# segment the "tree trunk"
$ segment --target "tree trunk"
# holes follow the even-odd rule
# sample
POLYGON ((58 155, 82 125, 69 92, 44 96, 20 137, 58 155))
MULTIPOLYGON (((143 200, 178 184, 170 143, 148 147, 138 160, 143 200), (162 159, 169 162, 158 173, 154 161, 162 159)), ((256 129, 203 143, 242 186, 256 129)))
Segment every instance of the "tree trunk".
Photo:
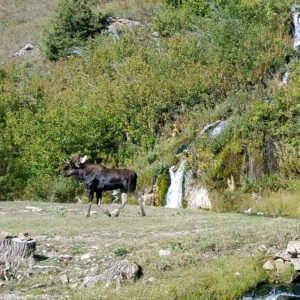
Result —
POLYGON ((4 238, 0 238, 0 261, 6 262, 7 261, 21 260, 29 258, 33 255, 36 247, 36 243, 35 240, 31 239, 25 239, 25 240, 18 237, 6 237, 4 238))
POLYGON ((6 265, 2 270, 0 268, 0 274, 8 281, 12 279, 19 268, 22 261, 29 262, 30 269, 33 261, 33 257, 36 246, 36 242, 29 237, 25 236, 20 237, 1 234, 0 241, 0 265, 6 265))

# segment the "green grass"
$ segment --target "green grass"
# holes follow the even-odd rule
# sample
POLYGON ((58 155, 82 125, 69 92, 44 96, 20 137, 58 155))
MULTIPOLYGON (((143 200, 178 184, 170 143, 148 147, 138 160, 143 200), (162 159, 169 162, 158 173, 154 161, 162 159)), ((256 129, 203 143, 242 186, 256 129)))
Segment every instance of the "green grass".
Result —
MULTIPOLYGON (((138 206, 127 206, 119 218, 107 218, 94 205, 91 210, 99 212, 88 219, 84 217, 87 205, 19 202, 0 202, 0 231, 19 233, 28 231, 37 242, 36 254, 47 256, 48 260, 35 262, 35 265, 49 266, 48 271, 34 268, 31 276, 24 278, 19 285, 14 281, 0 290, 5 295, 12 292, 17 295, 32 294, 31 286, 46 282, 47 286, 39 289, 39 294, 48 294, 63 299, 69 296, 73 299, 92 299, 99 296, 111 299, 116 297, 115 285, 105 289, 105 283, 99 283, 93 288, 78 289, 84 277, 91 274, 91 267, 97 275, 110 266, 118 257, 119 249, 126 249, 127 253, 121 257, 136 261, 143 269, 143 276, 133 284, 127 283, 122 284, 121 292, 117 297, 121 299, 174 299, 175 295, 182 299, 235 299, 257 283, 267 279, 268 275, 262 269, 262 264, 256 250, 259 245, 264 244, 274 253, 283 248, 298 234, 300 227, 300 220, 251 216, 233 213, 222 214, 196 210, 175 210, 158 207, 146 207, 147 217, 140 217, 138 206), (65 272, 70 280, 69 286, 62 284, 58 278, 65 272), (28 211, 25 206, 37 206, 45 209, 39 213, 28 211), (158 262, 170 265, 170 270, 162 271, 157 267, 158 262), (62 261, 58 258, 63 254, 73 255, 71 261, 62 261), (92 253, 92 258, 84 262, 79 258, 86 253, 92 253), (170 256, 159 256, 160 249, 167 249, 171 252, 170 256)), ((114 205, 104 205, 110 210, 114 209, 114 205)))

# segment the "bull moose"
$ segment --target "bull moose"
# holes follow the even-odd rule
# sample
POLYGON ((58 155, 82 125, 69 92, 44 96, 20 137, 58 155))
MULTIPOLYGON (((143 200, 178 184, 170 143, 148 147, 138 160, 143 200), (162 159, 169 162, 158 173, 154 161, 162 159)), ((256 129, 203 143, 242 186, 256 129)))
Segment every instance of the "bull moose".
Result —
MULTIPOLYGON (((127 192, 133 193, 136 189, 137 175, 134 171, 127 169, 120 169, 108 168, 100 164, 86 164, 87 156, 82 157, 78 154, 74 154, 69 161, 65 160, 68 165, 64 170, 64 176, 68 177, 72 176, 76 181, 76 185, 79 186, 79 181, 83 181, 88 191, 88 205, 87 217, 90 217, 91 207, 94 195, 96 192, 97 205, 107 216, 111 217, 110 211, 102 209, 101 204, 102 192, 110 190, 121 189, 122 193, 122 203, 115 214, 116 218, 118 216, 128 201, 127 192)), ((145 213, 142 200, 138 200, 142 212, 142 216, 145 216, 145 213)))

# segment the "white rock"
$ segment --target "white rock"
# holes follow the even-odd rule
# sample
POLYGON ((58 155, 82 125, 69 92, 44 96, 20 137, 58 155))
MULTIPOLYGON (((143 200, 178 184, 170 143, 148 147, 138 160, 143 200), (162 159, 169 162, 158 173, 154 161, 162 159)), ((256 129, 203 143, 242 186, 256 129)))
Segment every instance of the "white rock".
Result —
POLYGON ((152 277, 151 277, 147 279, 149 280, 148 281, 152 283, 156 281, 156 278, 152 277))
POLYGON ((264 252, 262 253, 268 252, 268 250, 266 246, 264 245, 259 245, 261 246, 258 246, 257 250, 260 252, 264 252))
POLYGON ((297 254, 300 254, 300 241, 290 241, 288 244, 287 248, 287 252, 288 252, 294 256, 297 256, 297 254))
POLYGON ((294 267, 296 271, 300 271, 300 259, 298 258, 291 258, 290 260, 294 267))
POLYGON ((290 261, 290 260, 292 257, 293 256, 289 253, 285 251, 286 252, 279 252, 275 254, 275 258, 280 258, 284 260, 285 261, 290 261))
POLYGON ((72 258, 72 256, 67 254, 63 254, 65 255, 60 255, 59 258, 59 260, 64 261, 73 259, 72 258))
POLYGON ((163 249, 159 250, 159 255, 162 256, 169 256, 171 254, 170 250, 166 250, 163 249))
POLYGON ((92 256, 92 254, 90 253, 88 253, 83 255, 79 258, 82 260, 87 260, 91 258, 92 256))
POLYGON ((211 209, 212 206, 208 190, 205 187, 201 186, 195 186, 194 188, 189 194, 187 198, 188 207, 190 208, 194 208, 211 209))
POLYGON ((278 259, 274 261, 276 268, 276 270, 279 272, 281 272, 285 270, 285 269, 289 266, 285 264, 283 259, 278 259))
POLYGON ((251 214, 252 213, 252 209, 250 208, 249 208, 243 212, 246 214, 251 214))
POLYGON ((34 212, 40 212, 44 210, 38 207, 30 206, 26 206, 25 208, 34 212))
POLYGON ((70 281, 69 280, 66 274, 64 274, 60 276, 60 280, 62 283, 66 284, 70 281))
POLYGON ((93 215, 98 214, 98 212, 96 211, 91 211, 90 214, 93 215))
POLYGON ((257 212, 257 215, 262 216, 265 214, 262 212, 257 212))
POLYGON ((27 52, 32 50, 36 50, 35 46, 30 43, 26 44, 25 46, 15 53, 15 56, 19 56, 23 55, 27 52))
POLYGON ((263 266, 264 269, 267 270, 274 270, 275 268, 274 262, 270 260, 268 260, 263 266))

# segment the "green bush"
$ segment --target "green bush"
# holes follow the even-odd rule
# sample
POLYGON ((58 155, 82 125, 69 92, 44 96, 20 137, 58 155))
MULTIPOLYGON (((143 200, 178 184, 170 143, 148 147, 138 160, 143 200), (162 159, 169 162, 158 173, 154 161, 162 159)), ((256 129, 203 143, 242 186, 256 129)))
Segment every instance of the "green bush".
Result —
POLYGON ((90 0, 60 0, 56 9, 55 14, 53 17, 44 27, 41 40, 41 50, 46 57, 51 60, 56 60, 60 57, 66 56, 71 54, 70 52, 73 47, 81 47, 88 38, 93 37, 97 34, 100 33, 103 28, 104 19, 101 15, 93 13, 90 6, 96 1, 90 0))
POLYGON ((168 189, 170 185, 170 176, 168 172, 163 172, 157 179, 157 189, 156 194, 157 192, 158 201, 157 205, 159 206, 163 206, 164 205, 165 197, 167 193, 168 189))
POLYGON ((187 14, 194 14, 198 16, 206 16, 210 15, 211 11, 211 9, 207 0, 182 0, 182 7, 183 11, 187 14))

